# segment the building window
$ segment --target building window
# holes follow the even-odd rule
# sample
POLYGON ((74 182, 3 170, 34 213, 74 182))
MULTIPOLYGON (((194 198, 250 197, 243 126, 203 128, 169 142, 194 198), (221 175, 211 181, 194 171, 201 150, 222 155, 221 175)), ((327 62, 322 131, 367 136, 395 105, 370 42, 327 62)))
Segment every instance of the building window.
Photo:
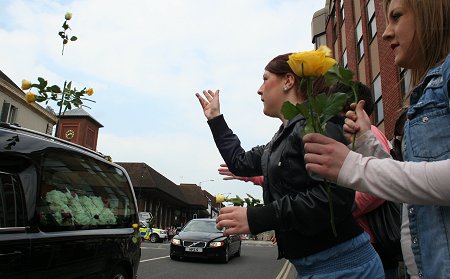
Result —
POLYGON ((372 40, 376 35, 377 31, 375 13, 374 0, 368 0, 367 2, 366 9, 368 21, 368 32, 369 40, 372 40))
POLYGON ((337 27, 336 14, 335 7, 333 6, 330 16, 333 17, 333 24, 332 37, 333 43, 335 43, 337 39, 337 27))
POLYGON ((407 69, 401 68, 400 69, 400 84, 402 97, 403 99, 410 90, 411 82, 411 73, 407 69))
POLYGON ((378 124, 384 120, 383 104, 382 100, 381 81, 380 75, 378 75, 375 79, 372 84, 372 89, 374 98, 375 116, 375 120, 376 124, 378 124))
POLYGON ((341 59, 341 63, 344 68, 347 68, 348 66, 348 62, 347 51, 346 48, 343 52, 341 59))
POLYGON ((341 0, 340 5, 340 23, 342 27, 342 23, 343 24, 345 19, 344 6, 344 0, 341 0))
POLYGON ((360 19, 356 27, 357 48, 357 56, 359 62, 364 55, 364 48, 363 39, 362 24, 360 19))
POLYGON ((17 112, 18 108, 14 106, 7 102, 4 102, 2 108, 0 119, 1 122, 11 123, 15 123, 16 119, 17 112))

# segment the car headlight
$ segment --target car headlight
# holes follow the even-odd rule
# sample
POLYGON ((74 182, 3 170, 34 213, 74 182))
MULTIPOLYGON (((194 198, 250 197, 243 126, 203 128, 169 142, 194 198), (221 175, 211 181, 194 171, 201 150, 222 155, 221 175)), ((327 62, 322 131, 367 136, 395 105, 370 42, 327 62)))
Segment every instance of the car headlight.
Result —
POLYGON ((180 239, 175 239, 174 237, 171 241, 172 244, 175 245, 181 245, 181 243, 180 239))
POLYGON ((215 241, 211 242, 209 246, 212 247, 220 247, 225 245, 226 244, 222 241, 215 241))

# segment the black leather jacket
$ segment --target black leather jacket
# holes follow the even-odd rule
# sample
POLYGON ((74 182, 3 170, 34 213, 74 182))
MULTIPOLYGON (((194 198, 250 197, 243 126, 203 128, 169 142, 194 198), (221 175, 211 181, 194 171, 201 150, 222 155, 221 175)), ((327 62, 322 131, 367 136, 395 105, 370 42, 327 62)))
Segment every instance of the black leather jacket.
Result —
MULTIPOLYGON (((312 179, 305 169, 304 154, 304 145, 302 139, 302 132, 306 120, 300 115, 289 121, 286 127, 281 126, 279 130, 268 144, 254 147, 249 152, 243 149, 238 138, 227 125, 222 114, 208 122, 218 149, 231 172, 239 176, 264 176, 263 195, 265 206, 248 208, 247 216, 251 232, 254 234, 275 229, 279 254, 279 258, 298 258, 307 256, 329 248, 352 238, 363 232, 351 214, 355 191, 331 184, 332 190, 332 201, 337 234, 337 238, 333 235, 330 219, 328 198, 326 188, 317 181, 312 179)), ((346 143, 341 126, 330 121, 327 125, 327 134, 339 141, 346 143)))

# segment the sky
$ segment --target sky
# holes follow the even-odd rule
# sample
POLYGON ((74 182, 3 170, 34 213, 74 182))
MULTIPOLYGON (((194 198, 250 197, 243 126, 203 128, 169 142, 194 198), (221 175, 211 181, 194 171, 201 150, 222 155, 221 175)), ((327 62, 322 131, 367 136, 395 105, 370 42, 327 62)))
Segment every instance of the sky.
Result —
MULTIPOLYGON (((93 103, 86 103, 90 108, 84 109, 104 126, 99 132, 97 150, 112 157, 115 162, 144 162, 176 184, 191 183, 199 185, 213 195, 220 194, 244 197, 249 194, 262 200, 261 188, 242 181, 224 181, 217 170, 223 161, 215 145, 204 115, 195 93, 207 89, 220 90, 221 111, 230 127, 239 137, 243 148, 247 150, 255 146, 268 143, 281 123, 279 119, 266 117, 262 111, 263 105, 257 93, 266 64, 276 55, 313 49, 311 33, 311 22, 314 12, 325 7, 325 0, 153 0, 59 0, 0 0, 0 69, 18 85, 24 78, 36 83, 38 77, 43 77, 51 84, 61 85, 70 80, 77 89, 94 87, 93 103), (71 13, 69 36, 78 36, 78 41, 68 43, 62 56, 62 42, 59 35, 66 11, 71 13)), ((49 103, 56 110, 56 103, 49 103)))

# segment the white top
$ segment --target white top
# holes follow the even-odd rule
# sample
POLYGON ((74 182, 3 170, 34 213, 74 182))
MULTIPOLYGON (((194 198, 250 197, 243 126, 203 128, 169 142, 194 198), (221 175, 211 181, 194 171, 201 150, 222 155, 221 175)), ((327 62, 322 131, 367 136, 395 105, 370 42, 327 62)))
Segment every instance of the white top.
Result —
POLYGON ((403 258, 408 272, 412 279, 418 278, 418 272, 411 246, 411 239, 409 229, 409 222, 407 214, 407 203, 416 204, 450 205, 450 175, 446 172, 450 170, 450 160, 434 162, 402 162, 391 159, 378 159, 374 157, 362 157, 370 155, 382 158, 386 158, 390 157, 383 149, 372 133, 369 131, 359 137, 356 143, 356 151, 362 153, 360 154, 351 151, 346 158, 338 176, 337 184, 359 191, 369 193, 384 199, 403 202, 401 233, 401 242, 403 258))
POLYGON ((348 154, 338 175, 337 184, 359 191, 369 193, 384 199, 405 203, 413 204, 450 206, 450 159, 433 162, 402 162, 391 159, 378 159, 374 157, 363 157, 363 155, 371 155, 381 158, 390 156, 383 149, 371 132, 369 131, 358 138, 356 146, 357 153, 352 151, 348 154))

